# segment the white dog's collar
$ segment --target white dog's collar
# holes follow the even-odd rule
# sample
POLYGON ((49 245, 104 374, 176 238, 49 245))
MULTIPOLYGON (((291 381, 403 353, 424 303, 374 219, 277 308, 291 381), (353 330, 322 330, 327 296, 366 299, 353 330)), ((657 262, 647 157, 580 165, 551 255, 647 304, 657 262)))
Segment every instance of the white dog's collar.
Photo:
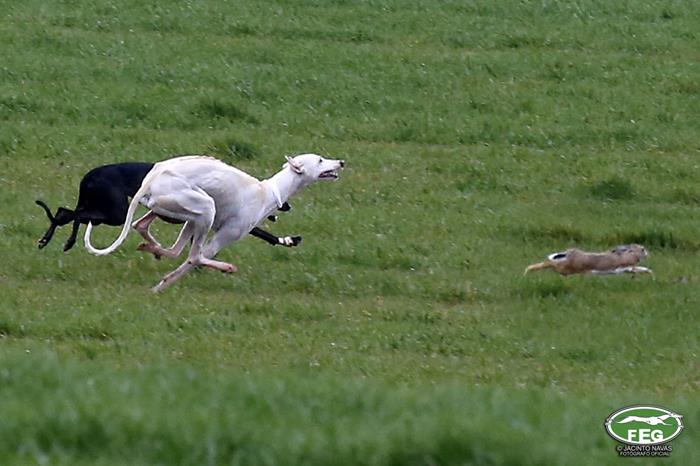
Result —
POLYGON ((277 204, 278 208, 280 208, 283 206, 283 202, 281 198, 281 195, 277 187, 274 183, 269 182, 269 180, 265 180, 265 184, 269 187, 277 204))

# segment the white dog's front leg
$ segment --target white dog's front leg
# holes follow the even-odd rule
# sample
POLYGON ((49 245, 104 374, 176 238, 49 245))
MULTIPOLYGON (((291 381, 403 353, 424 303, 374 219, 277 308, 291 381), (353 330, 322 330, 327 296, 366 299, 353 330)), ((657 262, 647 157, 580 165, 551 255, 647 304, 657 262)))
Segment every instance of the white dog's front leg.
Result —
POLYGON ((191 264, 198 266, 204 266, 216 269, 225 273, 233 273, 237 271, 237 267, 233 264, 212 259, 224 246, 244 236, 238 229, 227 229, 225 226, 214 233, 211 239, 199 248, 195 248, 196 243, 193 243, 193 248, 190 252, 188 260, 191 264))
POLYGON ((202 250, 203 256, 207 258, 213 258, 226 246, 241 239, 246 233, 245 229, 235 226, 225 224, 218 230, 214 234, 202 250))

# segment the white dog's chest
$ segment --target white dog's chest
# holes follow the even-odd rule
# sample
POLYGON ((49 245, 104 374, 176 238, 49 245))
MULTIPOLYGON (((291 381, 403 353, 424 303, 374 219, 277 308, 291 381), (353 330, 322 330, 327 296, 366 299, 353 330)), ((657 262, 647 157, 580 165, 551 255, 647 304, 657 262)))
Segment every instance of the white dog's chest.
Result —
POLYGON ((238 225, 247 231, 254 227, 259 223, 268 215, 267 194, 265 187, 255 179, 255 183, 248 183, 237 187, 229 185, 225 188, 217 190, 207 190, 208 194, 214 199, 216 212, 214 220, 213 229, 216 230, 227 224, 238 225))

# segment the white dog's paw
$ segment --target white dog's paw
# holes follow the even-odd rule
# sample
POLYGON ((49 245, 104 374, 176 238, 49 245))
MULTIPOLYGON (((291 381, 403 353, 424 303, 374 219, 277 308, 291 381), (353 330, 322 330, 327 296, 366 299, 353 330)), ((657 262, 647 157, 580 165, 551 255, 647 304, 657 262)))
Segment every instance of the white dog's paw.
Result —
POLYGON ((221 272, 228 273, 234 273, 238 271, 238 269, 235 265, 231 264, 226 264, 227 266, 221 270, 223 271, 221 272))
POLYGON ((159 283, 151 288, 151 292, 155 294, 159 293, 160 292, 167 286, 164 281, 165 280, 161 280, 159 283))

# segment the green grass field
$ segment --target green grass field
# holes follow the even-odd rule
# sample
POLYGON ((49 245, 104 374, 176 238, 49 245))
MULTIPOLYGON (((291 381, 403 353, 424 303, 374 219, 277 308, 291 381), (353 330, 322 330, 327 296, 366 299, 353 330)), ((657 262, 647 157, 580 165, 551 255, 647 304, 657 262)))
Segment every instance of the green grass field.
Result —
MULTIPOLYGON (((699 458, 700 390, 699 332, 700 237, 697 204, 700 199, 700 3, 688 1, 411 1, 407 0, 137 1, 0 1, 0 189, 2 250, 0 276, 0 465, 127 465, 299 464, 310 465, 545 465, 658 464, 651 460, 619 459, 602 423, 614 409, 637 403, 660 404, 684 415, 685 429, 662 464, 691 465, 699 458), (198 269, 158 296, 148 290, 180 261, 157 261, 136 251, 136 234, 111 256, 91 257, 81 245, 62 253, 70 228, 61 228, 44 251, 35 247, 49 222, 33 200, 73 208, 80 179, 93 166, 121 161, 158 161, 178 154, 209 153, 262 179, 278 170, 286 154, 316 152, 349 162, 337 183, 315 185, 291 200, 294 209, 266 227, 278 234, 301 234, 305 241, 296 249, 273 248, 251 237, 225 249, 219 257, 240 267, 232 276, 198 269), (562 277, 546 272, 522 277, 525 266, 567 246, 596 250, 631 241, 646 245, 655 277, 562 277)), ((118 236, 118 228, 98 227, 92 241, 103 247, 118 236)), ((176 238, 177 227, 163 224, 154 229, 163 242, 176 238)))

